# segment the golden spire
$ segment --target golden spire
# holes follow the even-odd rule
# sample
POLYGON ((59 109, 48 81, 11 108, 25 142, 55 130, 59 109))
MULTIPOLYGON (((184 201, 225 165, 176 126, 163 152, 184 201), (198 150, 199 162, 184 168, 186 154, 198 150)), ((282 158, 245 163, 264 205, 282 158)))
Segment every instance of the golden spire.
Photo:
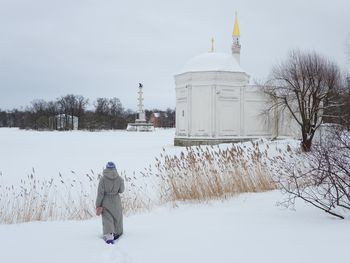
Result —
POLYGON ((235 14, 235 19, 234 26, 232 34, 233 37, 239 37, 240 35, 239 27, 238 22, 237 11, 235 14))
POLYGON ((211 45, 212 43, 211 47, 211 51, 213 54, 214 50, 214 40, 215 42, 214 37, 212 37, 211 40, 211 45))

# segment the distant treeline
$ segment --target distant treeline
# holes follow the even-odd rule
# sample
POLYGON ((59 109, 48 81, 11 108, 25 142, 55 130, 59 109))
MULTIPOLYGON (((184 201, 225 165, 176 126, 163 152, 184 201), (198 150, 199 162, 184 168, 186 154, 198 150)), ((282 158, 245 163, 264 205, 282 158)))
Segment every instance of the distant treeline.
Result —
MULTIPOLYGON (((137 117, 137 113, 129 109, 125 110, 119 99, 115 97, 111 98, 98 98, 92 103, 93 109, 87 109, 90 105, 88 99, 80 95, 69 94, 52 101, 46 101, 42 99, 34 100, 24 109, 16 109, 4 111, 0 109, 0 127, 18 127, 22 129, 48 130, 57 128, 56 120, 57 116, 65 116, 66 119, 73 122, 72 116, 78 117, 78 129, 96 130, 109 129, 126 129, 128 123, 134 122, 137 117)), ((157 115, 156 119, 157 127, 175 127, 175 110, 169 108, 164 111, 156 109, 149 110, 145 110, 147 120, 150 120, 152 115, 157 115)), ((66 125, 64 129, 71 129, 73 126, 66 125)))

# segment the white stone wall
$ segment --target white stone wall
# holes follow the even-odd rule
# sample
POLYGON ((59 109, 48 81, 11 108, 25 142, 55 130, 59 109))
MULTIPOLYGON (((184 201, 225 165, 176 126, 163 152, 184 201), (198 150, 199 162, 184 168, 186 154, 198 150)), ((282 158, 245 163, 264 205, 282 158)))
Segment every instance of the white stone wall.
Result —
POLYGON ((216 113, 214 114, 216 119, 216 137, 235 136, 240 136, 241 111, 241 106, 240 102, 241 92, 241 87, 229 86, 216 86, 216 113))
POLYGON ((271 136, 273 129, 271 119, 264 113, 266 109, 267 100, 264 94, 258 87, 248 85, 249 81, 249 75, 241 72, 190 72, 175 76, 176 88, 176 136, 180 137, 209 138, 213 139, 218 138, 228 138, 256 136, 271 136))
POLYGON ((274 133, 274 137, 290 137, 298 139, 302 138, 301 137, 301 128, 295 120, 290 112, 286 109, 282 110, 278 109, 276 114, 277 118, 277 119, 274 120, 277 125, 277 128, 274 133))
POLYGON ((266 95, 262 92, 261 87, 249 85, 244 87, 243 102, 243 112, 242 114, 244 117, 242 128, 244 136, 272 136, 273 126, 272 119, 269 113, 267 112, 268 108, 268 99, 266 95))

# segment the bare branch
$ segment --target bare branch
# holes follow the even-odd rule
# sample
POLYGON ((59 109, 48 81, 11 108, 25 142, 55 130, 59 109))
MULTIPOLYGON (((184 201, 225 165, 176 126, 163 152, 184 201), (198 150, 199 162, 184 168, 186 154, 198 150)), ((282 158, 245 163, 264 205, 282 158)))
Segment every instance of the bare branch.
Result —
POLYGON ((340 69, 334 63, 319 55, 313 52, 309 53, 296 50, 289 53, 287 60, 273 68, 271 74, 271 78, 265 87, 265 91, 271 99, 272 108, 279 109, 287 109, 289 113, 298 124, 301 130, 303 149, 308 152, 311 148, 312 139, 317 129, 321 124, 325 110, 330 104, 326 102, 329 97, 330 92, 338 87, 340 82, 340 69))

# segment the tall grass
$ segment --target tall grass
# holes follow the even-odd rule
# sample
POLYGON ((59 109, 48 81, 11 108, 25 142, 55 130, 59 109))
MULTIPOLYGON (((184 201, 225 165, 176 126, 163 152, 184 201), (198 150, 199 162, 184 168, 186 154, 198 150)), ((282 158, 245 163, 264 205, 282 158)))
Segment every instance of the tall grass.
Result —
MULTIPOLYGON (((4 186, 0 184, 0 223, 10 224, 34 221, 61 220, 71 219, 78 220, 89 219, 95 215, 95 201, 98 183, 101 176, 100 174, 95 174, 93 170, 83 176, 77 175, 73 170, 69 176, 64 176, 60 173, 56 179, 44 180, 40 180, 36 178, 34 168, 26 179, 20 181, 19 186, 4 186)), ((145 197, 141 198, 135 184, 129 187, 130 178, 126 177, 125 173, 121 173, 127 185, 127 189, 122 196, 122 202, 124 213, 129 214, 149 207, 149 203, 145 197)))
MULTIPOLYGON (((155 164, 151 165, 138 175, 134 174, 130 176, 121 173, 126 185, 126 190, 121 196, 125 216, 139 211, 150 210, 153 206, 170 202, 187 201, 203 202, 213 199, 225 199, 240 193, 253 192, 261 192, 276 189, 276 185, 273 181, 270 167, 272 159, 268 155, 268 145, 263 140, 244 144, 233 144, 227 147, 217 146, 190 147, 186 148, 178 155, 168 155, 164 149, 156 160, 155 164), (265 148, 261 146, 265 143, 265 148)), ((69 174, 64 175, 60 174, 55 178, 48 180, 40 180, 36 178, 34 168, 26 179, 21 181, 18 186, 5 186, 0 183, 0 223, 8 224, 35 221, 75 219, 87 219, 95 216, 95 201, 98 183, 101 176, 92 170, 84 175, 77 174, 73 171, 69 174)), ((288 144, 286 152, 291 152, 288 144)), ((283 158, 275 159, 283 163, 283 158)), ((3 176, 0 171, 0 180, 3 176)))
POLYGON ((160 199, 164 202, 189 201, 188 200, 201 202, 206 200, 227 198, 239 193, 252 192, 261 192, 276 189, 276 185, 273 181, 267 164, 268 158, 266 149, 262 152, 259 146, 259 142, 254 142, 249 146, 238 144, 234 144, 224 150, 217 146, 206 146, 188 147, 177 156, 172 156, 167 154, 164 149, 159 158, 156 158, 156 172, 150 172, 160 179, 160 199))

